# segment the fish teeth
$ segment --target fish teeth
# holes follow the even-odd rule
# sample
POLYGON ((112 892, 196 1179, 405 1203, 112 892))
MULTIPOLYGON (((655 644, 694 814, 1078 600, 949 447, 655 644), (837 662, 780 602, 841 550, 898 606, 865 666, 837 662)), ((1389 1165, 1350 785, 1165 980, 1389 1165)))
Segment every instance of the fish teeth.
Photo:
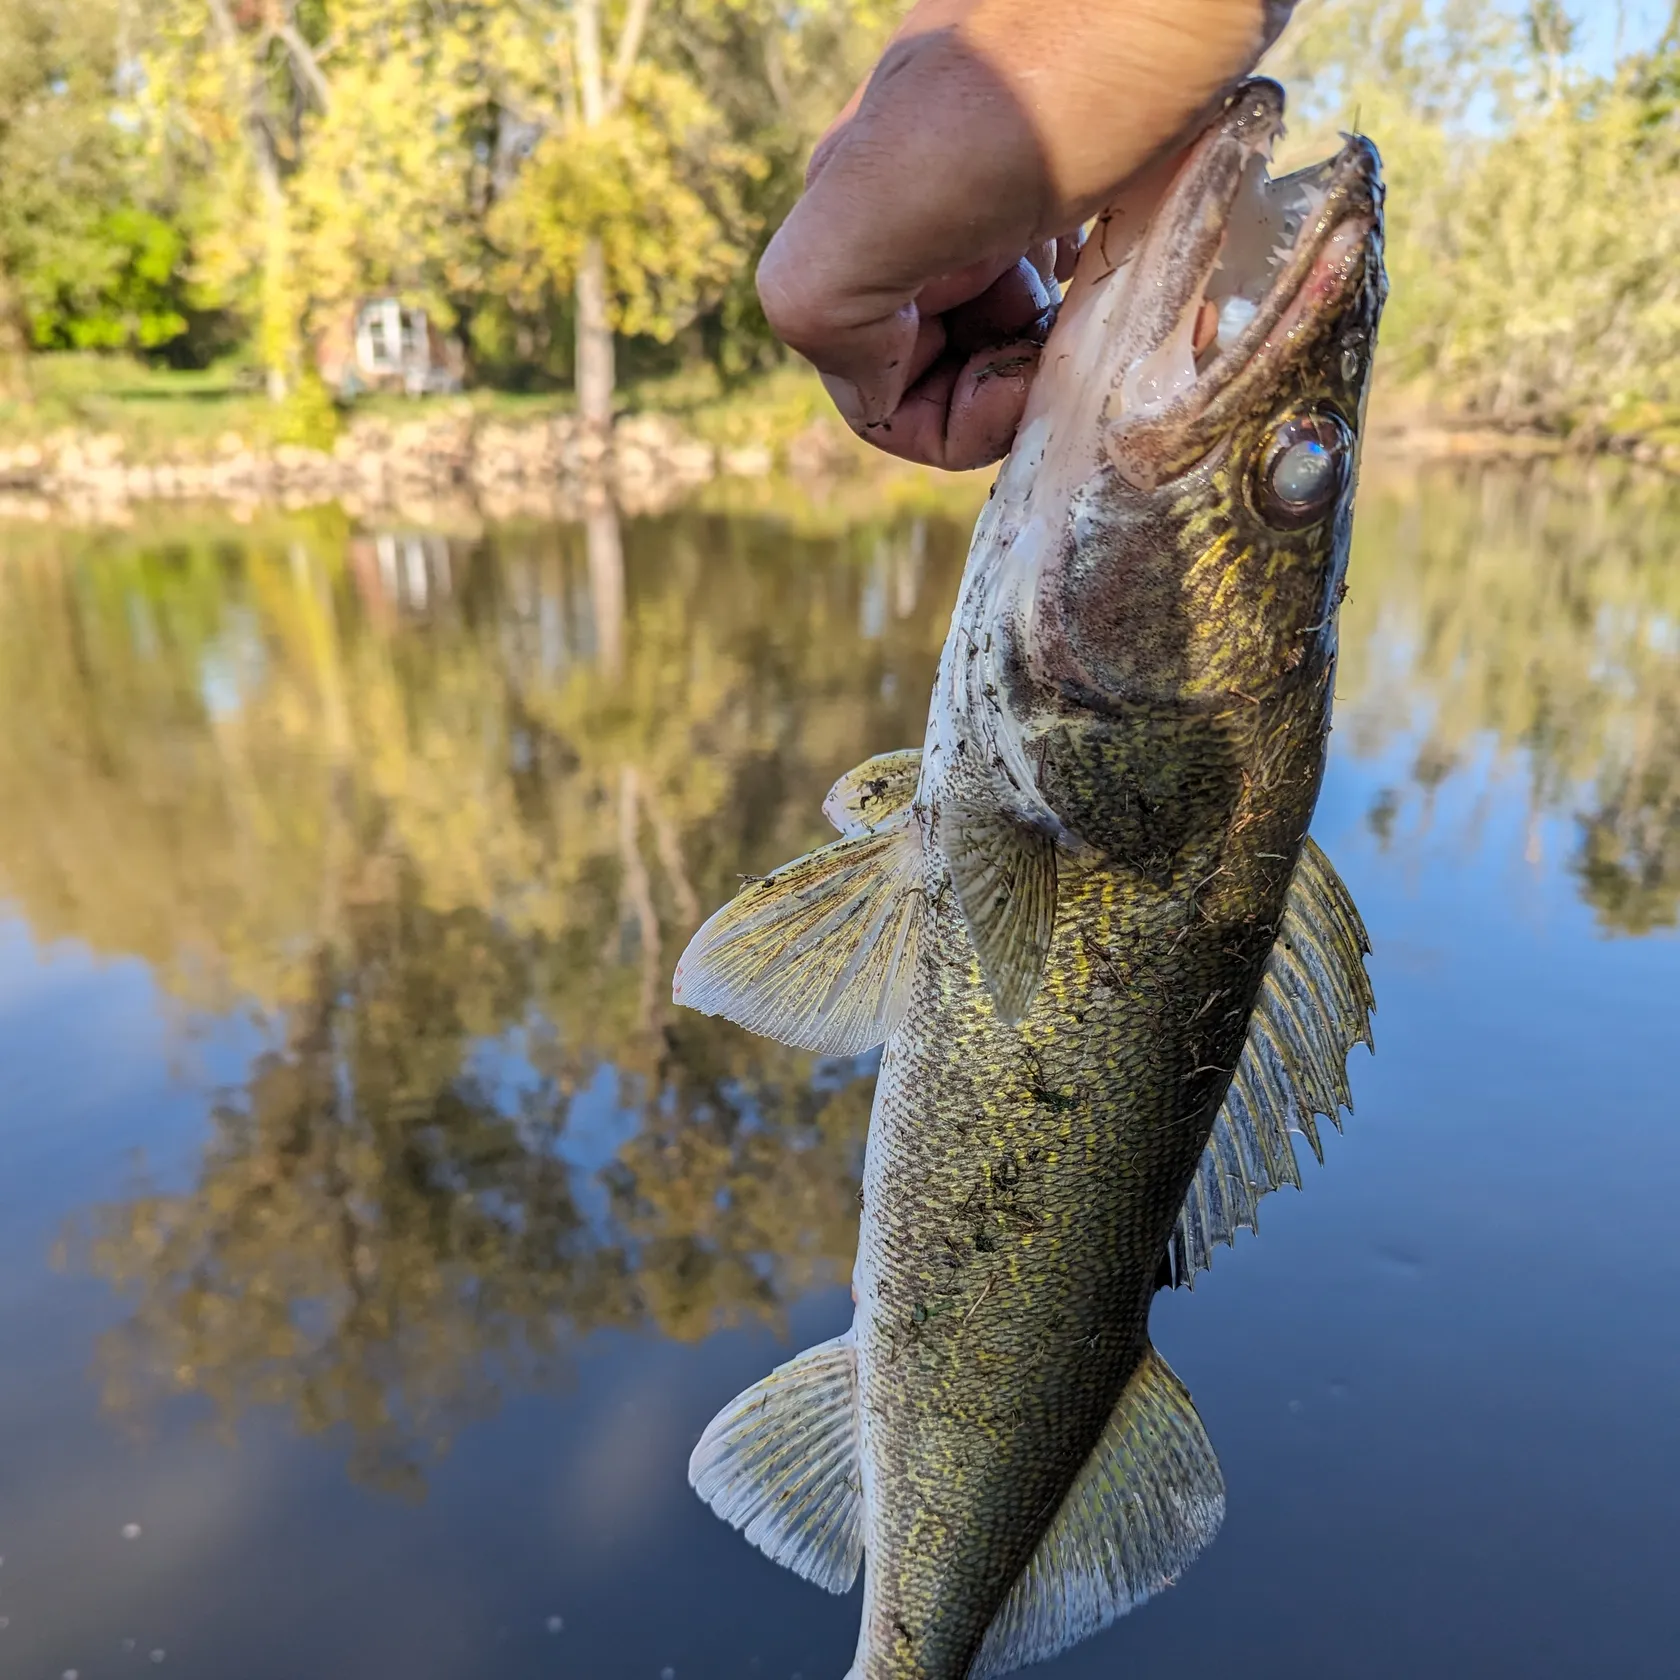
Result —
POLYGON ((1220 306, 1216 342, 1221 351, 1228 350, 1240 337, 1258 313, 1258 305, 1241 295, 1232 295, 1220 306))

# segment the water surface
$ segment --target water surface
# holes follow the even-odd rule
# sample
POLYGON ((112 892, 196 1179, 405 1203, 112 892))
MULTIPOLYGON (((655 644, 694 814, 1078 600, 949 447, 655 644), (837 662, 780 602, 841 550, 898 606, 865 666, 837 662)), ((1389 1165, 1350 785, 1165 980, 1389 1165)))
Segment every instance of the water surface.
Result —
MULTIPOLYGON (((825 788, 866 754, 916 742, 968 532, 961 517, 886 511, 873 521, 701 512, 623 526, 452 533, 354 528, 335 515, 108 533, 0 532, 0 1675, 27 1680, 166 1672, 217 1680, 840 1677, 857 1615, 762 1560, 687 1493, 683 1464, 710 1413, 788 1353, 843 1326, 871 1065, 814 1061, 670 1007, 668 975, 686 934, 736 883, 822 841, 825 788)), ((1596 468, 1372 478, 1362 496, 1329 779, 1315 828, 1371 925, 1379 1055, 1353 1059, 1357 1114, 1193 1292, 1158 1301, 1156 1340, 1194 1392, 1230 1482, 1225 1532, 1175 1589, 1044 1673, 1095 1675, 1670 1677, 1678 1670, 1671 1560, 1680 1553, 1680 1146, 1671 1073, 1680 950, 1680 487, 1596 468)))

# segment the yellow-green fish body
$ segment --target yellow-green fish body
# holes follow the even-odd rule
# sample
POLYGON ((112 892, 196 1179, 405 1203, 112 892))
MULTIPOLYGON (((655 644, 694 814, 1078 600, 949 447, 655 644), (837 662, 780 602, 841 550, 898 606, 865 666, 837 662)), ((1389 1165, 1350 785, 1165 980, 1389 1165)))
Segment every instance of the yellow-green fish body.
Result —
POLYGON ((1024 426, 976 535, 920 752, 887 755, 842 778, 826 806, 843 838, 747 889, 698 934, 678 971, 677 998, 789 1042, 840 1054, 885 1044, 867 1151, 852 1331, 785 1366, 723 1410, 696 1450, 690 1474, 702 1496, 772 1556, 836 1591, 866 1572, 855 1680, 979 1680, 1054 1654, 1158 1590, 1214 1536, 1223 1512, 1223 1479, 1188 1396, 1148 1342, 1149 1301, 1164 1276, 1184 1282, 1296 1167, 1286 1136, 1346 1102, 1346 1048, 1367 1032, 1362 930, 1338 880, 1306 835, 1323 770, 1357 431, 1383 289, 1376 154, 1357 139, 1321 169, 1271 185, 1262 171, 1283 103, 1272 83, 1247 85, 1195 149, 1142 241, 1109 260, 1100 224, 1048 347, 1024 426))

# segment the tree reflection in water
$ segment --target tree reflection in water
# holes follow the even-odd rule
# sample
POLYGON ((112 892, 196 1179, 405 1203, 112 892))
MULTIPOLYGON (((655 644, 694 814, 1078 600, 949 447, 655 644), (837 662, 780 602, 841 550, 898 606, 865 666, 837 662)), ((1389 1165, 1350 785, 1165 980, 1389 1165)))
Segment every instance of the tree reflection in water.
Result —
POLYGON ((570 1339, 597 1327, 648 1325, 684 1338, 748 1317, 774 1320, 792 1297, 848 1270, 869 1085, 866 1068, 826 1067, 669 1007, 669 970, 702 911, 734 891, 736 870, 768 866, 820 839, 827 782, 865 753, 917 737, 964 542, 960 526, 901 523, 810 540, 768 524, 695 519, 619 532, 609 508, 580 530, 505 532, 476 546, 294 523, 232 545, 214 537, 17 557, 0 582, 0 702, 15 722, 0 750, 0 881, 43 939, 69 937, 149 961, 190 1028, 236 1008, 255 1015, 268 1042, 243 1087, 218 1104, 194 1185, 182 1194, 148 1187, 88 1218, 75 1247, 137 1304, 102 1352, 109 1400, 127 1410, 170 1388, 204 1393, 229 1421, 254 1403, 286 1407, 304 1428, 350 1432, 359 1469, 387 1484, 408 1483, 467 1416, 553 1369, 570 1339))
POLYGON ((1426 829, 1438 788, 1486 755, 1527 777, 1533 856, 1541 818, 1562 816, 1575 825, 1570 869, 1605 933, 1639 935, 1680 921, 1680 571, 1672 561, 1680 540, 1680 482, 1613 464, 1540 462, 1525 469, 1439 469, 1390 481, 1374 474, 1363 488, 1343 620, 1338 722, 1363 756, 1410 735, 1414 748, 1409 782, 1385 789, 1371 815, 1379 836, 1426 829))
MULTIPOLYGON (((134 1414, 172 1390, 207 1395, 226 1424, 257 1404, 348 1438, 359 1475, 409 1489, 465 1420, 562 1367, 568 1346, 596 1327, 647 1327, 678 1338, 779 1315, 800 1292, 849 1269, 869 1070, 827 1065, 669 1007, 668 974, 687 933, 748 871, 771 867, 823 839, 820 799, 833 776, 872 752, 916 741, 966 541, 966 520, 900 517, 824 535, 773 519, 691 515, 625 527, 603 506, 581 528, 505 530, 473 541, 351 529, 336 515, 117 538, 16 538, 0 578, 0 883, 41 939, 70 938, 148 962, 188 1035, 236 1010, 256 1021, 266 1048, 218 1105, 190 1186, 147 1186, 79 1221, 70 1249, 134 1302, 101 1351, 108 1400, 134 1414)), ((1667 560, 1680 536, 1680 488, 1608 470, 1553 468, 1367 482, 1345 623, 1341 719, 1357 754, 1411 741, 1412 777, 1380 798, 1372 823, 1396 839, 1417 832, 1442 781, 1473 775, 1489 747, 1524 767, 1534 814, 1575 816, 1579 887, 1607 930, 1636 933, 1675 921, 1680 900, 1680 579, 1667 560)))

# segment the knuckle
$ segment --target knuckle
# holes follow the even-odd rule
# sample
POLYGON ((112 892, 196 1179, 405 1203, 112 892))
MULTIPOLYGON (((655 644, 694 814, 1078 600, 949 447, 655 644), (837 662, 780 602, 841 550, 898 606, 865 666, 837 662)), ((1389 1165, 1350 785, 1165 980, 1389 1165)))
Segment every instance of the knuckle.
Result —
POLYGON ((773 244, 761 261, 756 276, 760 304, 773 333, 797 350, 822 342, 832 327, 834 316, 833 302, 797 260, 790 260, 773 244))

